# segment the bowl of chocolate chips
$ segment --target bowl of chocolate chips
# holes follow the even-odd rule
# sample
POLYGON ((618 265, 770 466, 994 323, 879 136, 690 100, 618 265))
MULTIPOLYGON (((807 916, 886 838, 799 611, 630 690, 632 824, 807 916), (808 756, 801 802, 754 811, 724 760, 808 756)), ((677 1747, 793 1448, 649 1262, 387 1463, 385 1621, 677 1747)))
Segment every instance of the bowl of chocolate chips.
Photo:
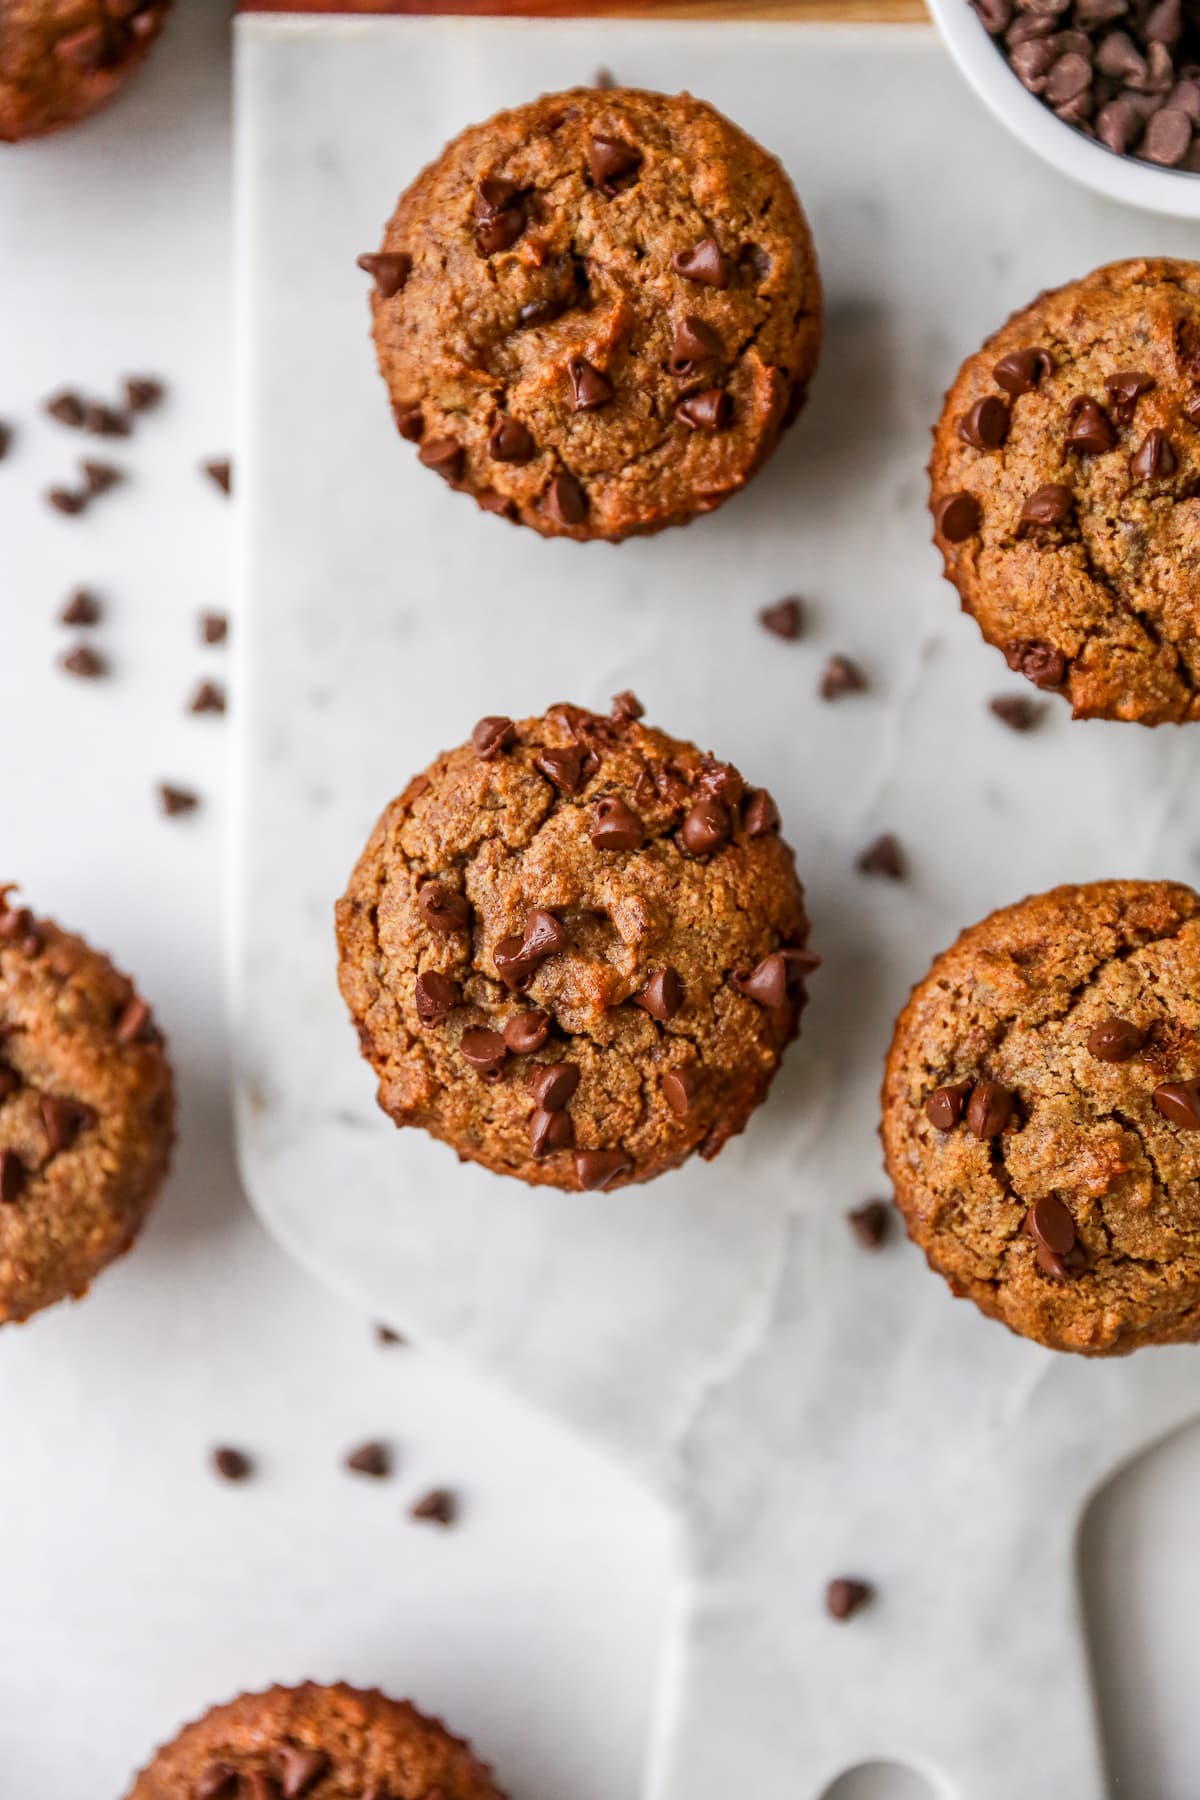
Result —
POLYGON ((975 91, 1010 130, 1054 167, 1109 197, 1159 213, 1200 219, 1200 0, 928 0, 946 45, 975 91))

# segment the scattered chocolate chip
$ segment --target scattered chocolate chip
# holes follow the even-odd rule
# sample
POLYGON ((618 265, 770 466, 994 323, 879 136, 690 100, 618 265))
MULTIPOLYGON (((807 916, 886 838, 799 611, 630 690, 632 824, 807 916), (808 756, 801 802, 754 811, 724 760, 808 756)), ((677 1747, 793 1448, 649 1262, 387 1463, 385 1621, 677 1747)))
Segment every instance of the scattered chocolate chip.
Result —
POLYGON ((765 788, 751 789, 747 796, 743 813, 743 828, 749 838, 756 838, 773 833, 780 828, 781 820, 778 810, 770 794, 765 788))
POLYGON ((566 471, 561 471, 552 478, 545 492, 543 509, 559 524, 568 528, 581 524, 587 516, 588 502, 586 492, 575 476, 566 471))
POLYGON ((1138 398, 1155 387, 1155 379, 1145 371, 1122 371, 1110 376, 1104 385, 1111 403, 1116 424, 1126 426, 1132 422, 1138 398))
POLYGON ((925 1116, 938 1131, 949 1132, 961 1121, 973 1084, 969 1079, 939 1087, 927 1099, 924 1106, 925 1116))
POLYGON ((702 319, 694 315, 686 315, 676 325, 668 364, 672 372, 679 375, 689 375, 704 363, 723 357, 723 343, 717 332, 702 319))
POLYGON ((115 1033, 118 1043, 129 1044, 148 1039, 152 1036, 152 1014, 148 1003, 139 996, 134 995, 124 1006, 116 1024, 115 1033))
POLYGON ((501 715, 489 715, 481 719, 472 730, 472 741, 480 760, 491 761, 515 741, 515 728, 511 719, 501 715))
POLYGON ((55 486, 46 492, 46 499, 49 505, 57 511, 68 516, 74 516, 83 512, 87 506, 89 497, 86 491, 77 491, 55 486))
POLYGON ((396 252, 364 253, 357 258, 357 266, 372 277, 381 300, 390 300, 404 288, 412 269, 412 258, 407 252, 396 252))
POLYGON ((678 252, 673 256, 672 265, 675 271, 686 279, 716 289, 725 289, 728 285, 728 266, 715 237, 707 236, 699 241, 691 250, 678 252))
POLYGON ((577 1152, 575 1160, 577 1176, 583 1191, 599 1191, 608 1189, 618 1178, 632 1172, 635 1165, 632 1157, 622 1150, 589 1150, 577 1152))
POLYGON ((523 938, 509 937, 501 940, 495 947, 494 962, 502 981, 513 991, 525 991, 541 963, 548 957, 567 948, 567 935, 560 921, 551 913, 542 909, 531 909, 527 915, 523 938))
POLYGON ((673 415, 691 430, 717 431, 726 428, 732 416, 732 403, 727 392, 717 388, 711 388, 701 392, 683 397, 676 404, 673 415))
POLYGON ((45 402, 45 411, 60 423, 74 429, 82 428, 84 420, 84 404, 79 395, 71 391, 64 391, 53 396, 45 402))
POLYGON ((465 1062, 480 1075, 487 1077, 497 1074, 508 1058, 508 1047, 502 1035, 494 1030, 483 1028, 474 1028, 463 1033, 460 1043, 460 1051, 465 1062))
POLYGON ((686 816, 681 831, 681 838, 684 848, 696 857, 708 856, 721 849, 729 840, 732 830, 732 821, 727 807, 721 801, 711 798, 703 798, 696 801, 686 816))
POLYGON ((160 784, 158 791, 161 809, 164 814, 169 817, 181 816, 197 809, 199 805, 199 797, 193 792, 168 784, 160 784))
POLYGON ((81 464, 88 496, 96 497, 110 490, 124 479, 124 473, 113 465, 85 459, 81 464))
POLYGON ((226 699, 224 691, 218 684, 205 679, 197 687, 188 705, 188 710, 193 714, 215 713, 224 714, 226 710, 226 699))
POLYGON ((285 1745, 277 1749, 272 1759, 275 1772, 280 1781, 283 1800, 299 1800, 330 1768, 330 1760, 326 1753, 320 1750, 285 1745))
POLYGON ((954 543, 963 541, 978 533, 982 517, 980 505, 974 496, 963 490, 944 497, 937 502, 934 511, 935 525, 948 542, 954 543))
POLYGON ((969 1130, 979 1139, 986 1140, 1000 1135, 1012 1119, 1015 1111, 1014 1095, 1008 1089, 996 1082, 984 1081, 976 1084, 973 1088, 966 1106, 965 1119, 969 1130))
POLYGON ((1131 473, 1139 480, 1153 480, 1168 476, 1176 471, 1177 460, 1172 447, 1165 433, 1159 429, 1150 430, 1130 462, 1131 473))
POLYGON ((888 1234, 892 1213, 892 1209, 886 1201, 873 1199, 846 1213, 847 1222, 861 1246, 868 1251, 874 1251, 882 1246, 888 1234))
POLYGON ((1009 667, 1027 678, 1036 686, 1043 689, 1055 689, 1061 687, 1066 675, 1066 659, 1063 653, 1050 644, 1037 640, 1014 640, 1005 646, 1004 653, 1009 667))
POLYGON ((109 668, 103 657, 86 645, 81 644, 74 647, 61 658, 61 667, 67 672, 84 679, 94 679, 106 676, 109 668))
POLYGON ((616 796, 607 796, 596 802, 590 840, 595 849, 612 851, 638 851, 645 843, 645 830, 642 820, 626 803, 616 796))
POLYGON ((532 1072, 528 1085, 538 1107, 544 1111, 552 1113, 562 1111, 579 1086, 580 1072, 577 1064, 563 1062, 554 1064, 541 1065, 532 1072))
POLYGON ((567 1112, 536 1108, 530 1119, 530 1132, 531 1154, 537 1160, 573 1147, 574 1141, 574 1126, 567 1112))
POLYGON ((202 466, 203 471, 222 492, 228 495, 232 492, 232 464, 227 458, 205 462, 202 466))
POLYGON ((1002 695, 994 697, 988 704, 991 713, 1011 730, 1021 733, 1029 732, 1037 725, 1044 713, 1044 707, 1023 696, 1002 695))
POLYGON ((1191 1130, 1200 1129, 1200 1082, 1193 1080, 1165 1082, 1154 1088, 1152 1097, 1155 1107, 1164 1118, 1183 1129, 1191 1130))
POLYGON ((202 641, 209 646, 225 642, 228 635, 228 618, 225 614, 207 613, 200 615, 200 633, 202 641))
POLYGON ((576 412, 596 410, 609 402, 613 397, 615 391, 612 384, 603 373, 582 356, 573 356, 568 363, 568 372, 572 389, 573 407, 576 412))
POLYGON ((402 1334, 385 1324, 377 1324, 375 1328, 376 1341, 383 1346, 406 1346, 407 1340, 402 1334))
POLYGON ((515 1055, 526 1055, 535 1052, 545 1044, 549 1035, 550 1022, 548 1014, 538 1008, 511 1015, 505 1022, 501 1031, 509 1052, 515 1055))
POLYGON ((674 968, 668 967, 654 973, 641 991, 633 997, 635 1003, 660 1022, 668 1022, 678 1014, 684 1002, 684 987, 680 976, 674 968))
POLYGON ((797 597, 788 597, 760 611, 758 617, 763 628, 775 636, 785 641, 795 641, 801 634, 803 623, 802 604, 797 597))
POLYGON ((428 881, 418 890, 417 899, 418 909, 426 923, 437 932, 448 934, 468 929, 471 921, 471 908, 464 895, 437 881, 428 881))
POLYGON ((999 448, 1007 438, 1010 422, 1009 410, 1004 401, 992 394, 977 401, 958 421, 958 434, 964 443, 983 451, 999 448))
POLYGON ((448 1490, 435 1488, 415 1503, 410 1510, 410 1516, 416 1520, 431 1522, 446 1527, 453 1525, 458 1517, 458 1503, 455 1495, 448 1490))
POLYGON ((87 402, 84 407, 83 420, 83 428, 94 435, 110 437, 117 436, 129 436, 131 428, 129 420, 124 413, 98 402, 87 402))
POLYGON ((1070 488, 1062 484, 1053 483, 1041 486, 1028 496, 1022 507, 1018 528, 1022 535, 1041 529, 1060 530, 1073 523, 1075 508, 1074 497, 1070 488))
POLYGON ((239 1782, 238 1772, 234 1766, 225 1762, 216 1762, 206 1765, 192 1785, 192 1800, 231 1800, 236 1793, 239 1782))
POLYGON ((10 450, 13 439, 12 428, 6 423, 0 421, 0 461, 4 460, 10 450))
POLYGON ((662 1078, 662 1091, 668 1105, 678 1116, 686 1116, 691 1109, 700 1087, 699 1075, 691 1064, 667 1071, 662 1078))
POLYGON ((829 657, 821 677, 818 690, 822 700, 833 701, 851 693, 866 691, 868 684, 866 677, 860 666, 850 658, 840 654, 829 657))
POLYGON ((871 1585, 859 1579, 840 1577, 830 1581, 826 1590, 825 1601, 826 1609, 831 1618, 843 1623, 868 1604, 874 1598, 874 1590, 871 1585))
POLYGON ((1050 354, 1043 348, 1025 348, 1008 353, 993 366, 992 375, 997 384, 1014 398, 1023 395, 1037 387, 1044 375, 1051 373, 1055 366, 1050 354))
POLYGON ((539 751, 534 758, 534 766, 556 787, 569 794, 576 794, 584 781, 588 752, 578 744, 565 747, 549 747, 539 751))
POLYGON ((589 172, 594 185, 611 198, 625 178, 634 176, 641 166, 642 156, 638 149, 622 140, 605 135, 594 135, 590 141, 588 151, 589 172))
POLYGON ((1116 1063, 1126 1062, 1142 1047, 1146 1034, 1142 1029, 1130 1022, 1114 1017, 1109 1017, 1096 1025, 1088 1036, 1087 1045, 1090 1054, 1102 1061, 1116 1063))
POLYGON ((617 84, 614 76, 607 67, 599 67, 593 77, 592 86, 602 91, 612 90, 617 84))
POLYGON ((460 443, 452 437, 446 436, 424 441, 418 452, 418 460, 453 485, 461 479, 464 465, 464 451, 460 443))
POLYGON ((59 614, 59 623, 74 627, 88 627, 100 623, 102 616, 102 607, 100 601, 87 590, 80 589, 71 595, 59 614))
POLYGON ((165 391, 164 386, 160 381, 149 377, 126 377, 124 384, 124 389, 127 409, 134 414, 155 409, 163 400, 165 391))
POLYGON ((417 976, 414 989, 415 1005, 421 1024, 434 1025, 441 1023, 452 1009, 461 1003, 461 992, 457 982, 444 974, 434 971, 426 971, 417 976))
POLYGON ((378 1479, 388 1478, 392 1470, 392 1460, 389 1448, 384 1442, 368 1441, 349 1453, 345 1459, 346 1470, 378 1479))
POLYGON ((231 1482, 239 1482, 249 1478, 253 1471, 252 1460, 244 1453, 231 1447, 218 1447, 212 1451, 212 1463, 216 1472, 224 1479, 231 1482))
POLYGON ((25 1170, 17 1152, 9 1148, 0 1149, 0 1204, 13 1204, 18 1198, 25 1180, 25 1170))
POLYGON ((861 873, 880 876, 892 880, 902 880, 906 874, 906 859, 897 838, 892 833, 884 833, 871 842, 856 858, 856 867, 861 873))
POLYGON ((1097 401, 1089 396, 1079 396, 1071 405, 1064 442, 1066 449, 1084 455, 1100 454, 1112 448, 1116 442, 1116 435, 1110 420, 1097 401))
POLYGON ((493 460, 513 464, 522 464, 529 461, 535 453, 535 443, 528 429, 518 420, 508 415, 502 414, 497 417, 489 435, 488 444, 489 453, 493 460))

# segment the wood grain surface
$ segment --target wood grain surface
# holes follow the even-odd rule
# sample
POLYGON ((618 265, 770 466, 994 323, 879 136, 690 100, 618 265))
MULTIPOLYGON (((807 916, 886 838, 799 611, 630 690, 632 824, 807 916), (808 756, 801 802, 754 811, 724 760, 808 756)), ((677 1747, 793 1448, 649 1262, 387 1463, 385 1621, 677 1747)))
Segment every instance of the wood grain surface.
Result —
POLYGON ((589 0, 444 0, 240 0, 239 11, 251 13, 336 13, 366 15, 430 13, 472 15, 631 17, 688 20, 790 20, 860 22, 907 22, 927 19, 923 0, 589 0))

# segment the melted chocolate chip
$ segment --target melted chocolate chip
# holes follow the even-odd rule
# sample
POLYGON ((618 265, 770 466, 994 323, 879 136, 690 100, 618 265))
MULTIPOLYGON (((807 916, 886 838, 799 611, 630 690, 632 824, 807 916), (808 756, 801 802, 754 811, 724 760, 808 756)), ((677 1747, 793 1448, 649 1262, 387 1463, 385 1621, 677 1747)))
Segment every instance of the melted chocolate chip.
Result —
POLYGON ((985 451, 999 448, 1006 440, 1010 424, 1009 410, 1004 401, 995 396, 986 396, 975 403, 958 421, 958 435, 969 446, 985 451))
POLYGON ((612 697, 611 718, 618 723, 628 723, 642 718, 645 712, 645 708, 635 694, 628 689, 612 697))
POLYGON ((633 997, 635 1003, 660 1022, 668 1022, 678 1014, 684 1002, 684 987, 678 971, 668 966, 652 975, 644 988, 633 997))
POLYGON ((464 1032, 460 1042, 460 1051, 463 1058, 473 1070, 486 1077, 495 1074, 501 1069, 509 1054, 507 1045, 501 1033, 485 1028, 476 1028, 464 1032))
POLYGON ((523 938, 507 937, 495 946, 494 960, 497 971, 505 985, 514 991, 524 991, 543 961, 566 948, 568 941, 566 931, 555 915, 542 909, 531 909, 527 915, 523 938))
POLYGON ((583 784, 588 753, 580 744, 570 746, 547 748, 539 751, 534 758, 534 766, 556 787, 569 794, 575 794, 583 784))
POLYGON ((681 837, 684 848, 691 854, 698 857, 708 856, 721 849, 729 840, 732 830, 732 821, 727 807, 721 801, 711 798, 704 798, 696 801, 687 814, 681 830, 681 837))
POLYGON ((645 830, 642 820, 625 802, 615 796, 606 796, 596 803, 590 840, 595 848, 610 851, 638 851, 645 843, 645 830))
POLYGON ((1009 667, 1023 675, 1039 688, 1054 689, 1061 687, 1066 675, 1067 662, 1063 653, 1051 645, 1039 640, 1014 640, 1005 646, 1004 653, 1009 667))
POLYGON ((553 1111, 538 1107, 530 1118, 530 1133, 531 1153, 536 1160, 572 1148, 574 1143, 574 1128, 570 1116, 564 1111, 553 1111))
POLYGON ((77 627, 87 627, 100 623, 103 609, 99 600, 86 590, 80 589, 72 595, 59 614, 59 622, 65 625, 77 627))
POLYGON ((694 315, 687 315, 676 324, 668 365, 672 372, 679 375, 690 375, 703 363, 723 357, 723 343, 717 332, 702 319, 694 315))
POLYGON ((1028 348, 1010 352, 999 360, 992 370, 993 380, 1014 398, 1032 391, 1046 374, 1051 373, 1055 365, 1048 352, 1040 348, 1028 348))
POLYGON ((583 1191, 595 1191, 608 1189, 619 1177, 632 1172, 634 1168, 634 1159, 622 1150, 590 1150, 576 1153, 576 1173, 583 1191))
POLYGON ((238 1772, 231 1764, 224 1762, 213 1762, 204 1768, 192 1785, 192 1800, 228 1800, 236 1794, 239 1780, 238 1772))
POLYGON ((472 728, 472 742, 480 760, 491 761, 515 741, 515 728, 511 719, 501 715, 487 715, 472 728))
POLYGON ((431 1025, 440 1024, 452 1009, 461 1002, 461 993, 457 982, 445 975, 434 971, 427 971, 417 976, 414 991, 416 1010, 422 1024, 431 1025))
POLYGON ((1170 441, 1162 430, 1152 429, 1146 436, 1130 462, 1130 470, 1136 479, 1146 481, 1158 479, 1171 475, 1177 469, 1177 460, 1170 441))
POLYGON ((1142 1029, 1132 1023, 1116 1017, 1109 1017, 1098 1023, 1088 1035, 1087 1047, 1091 1055, 1102 1061, 1114 1063, 1125 1062, 1132 1058, 1143 1045, 1146 1034, 1142 1029))
POLYGON ((1019 530, 1024 534, 1040 528, 1060 530, 1073 523, 1075 508, 1074 497, 1070 488, 1062 484, 1052 483, 1041 486, 1032 492, 1024 502, 1019 519, 1019 530))
POLYGON ((418 890, 417 905, 423 919, 435 931, 446 935, 468 929, 471 921, 471 909, 465 897, 444 884, 429 880, 418 890))
POLYGON ((672 258, 672 266, 677 273, 686 279, 716 289, 725 289, 728 285, 728 266, 715 237, 707 236, 699 241, 691 250, 678 252, 672 258))
POLYGON ((561 1112, 579 1087, 580 1073, 578 1065, 564 1062, 539 1066, 532 1074, 528 1085, 539 1109, 549 1113, 561 1112))
POLYGON ((573 407, 576 412, 596 410, 609 402, 613 397, 615 391, 612 384, 603 373, 582 356, 574 356, 568 362, 568 372, 572 389, 573 407))
POLYGON ((749 838, 756 838, 779 831, 781 822, 779 812, 770 794, 765 788, 751 789, 747 796, 743 813, 743 828, 749 838))
POLYGON ((147 1002, 135 994, 126 1002, 117 1019, 115 1027, 115 1035, 118 1043, 131 1044, 142 1041, 152 1041, 154 1035, 151 1010, 147 1002))
POLYGON ((1159 1113, 1171 1123, 1185 1130, 1200 1130, 1200 1082, 1193 1080, 1165 1082, 1158 1085, 1153 1091, 1153 1102, 1159 1113))
POLYGON ((1114 417, 1119 426, 1127 426, 1132 422, 1138 398, 1155 387, 1155 379, 1147 373, 1138 371, 1117 372, 1108 378, 1105 384, 1107 394, 1113 406, 1114 417))
POLYGON ((502 1030, 504 1040, 510 1052, 515 1055, 526 1055, 535 1052, 545 1044, 549 1035, 550 1022, 548 1014, 538 1008, 511 1015, 505 1020, 502 1030))
POLYGON ((714 432, 726 428, 732 419, 732 403, 727 392, 718 388, 711 388, 684 397, 677 402, 674 411, 674 417, 690 429, 714 432))

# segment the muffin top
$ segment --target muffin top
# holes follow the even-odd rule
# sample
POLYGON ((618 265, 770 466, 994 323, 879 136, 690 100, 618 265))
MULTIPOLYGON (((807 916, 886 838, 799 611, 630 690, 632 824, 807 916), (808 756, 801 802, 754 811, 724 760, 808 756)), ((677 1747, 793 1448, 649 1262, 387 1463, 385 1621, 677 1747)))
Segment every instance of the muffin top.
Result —
POLYGON ((916 988, 897 1024, 885 1076, 883 1134, 887 1164, 910 1234, 953 1288, 1015 1331, 1054 1348, 1100 1354, 1200 1338, 1200 898, 1187 887, 1165 882, 1112 881, 1060 888, 1002 909, 963 933, 916 988))
POLYGON ((583 1190, 648 1180, 696 1151, 713 1157, 763 1097, 804 1003, 807 925, 791 852, 778 835, 778 814, 765 790, 748 789, 736 769, 641 723, 633 696, 620 696, 608 718, 565 705, 517 724, 500 717, 481 721, 471 742, 442 756, 383 812, 337 910, 341 988, 379 1081, 379 1103, 398 1124, 420 1124, 468 1158, 531 1183, 583 1190))
POLYGON ((172 1075, 148 1008, 128 980, 80 939, 14 905, 10 888, 0 888, 0 1323, 18 1321, 59 1299, 83 1293, 96 1273, 131 1244, 168 1165, 173 1136, 172 1075))
POLYGON ((677 523, 712 508, 743 484, 773 446, 783 422, 798 410, 817 358, 821 289, 807 221, 782 166, 713 108, 688 95, 581 89, 540 99, 462 132, 401 196, 379 253, 361 259, 376 277, 372 300, 376 349, 401 434, 419 443, 420 459, 487 507, 550 535, 616 539, 677 523))
POLYGON ((106 104, 146 52, 162 25, 170 0, 4 0, 0 12, 0 141, 13 142, 54 131, 79 120, 106 104))
POLYGON ((424 1716, 409 1704, 339 1684, 328 1687, 310 1684, 238 1697, 185 1728, 136 1779, 125 1800, 504 1800, 486 1768, 437 1721, 424 1716))
POLYGON ((946 572, 988 640, 1003 650, 1011 667, 1043 687, 1063 690, 1078 717, 1103 717, 1152 724, 1200 717, 1200 499, 1200 264, 1160 259, 1116 263, 1034 300, 965 362, 946 399, 931 462, 931 505, 946 572))

